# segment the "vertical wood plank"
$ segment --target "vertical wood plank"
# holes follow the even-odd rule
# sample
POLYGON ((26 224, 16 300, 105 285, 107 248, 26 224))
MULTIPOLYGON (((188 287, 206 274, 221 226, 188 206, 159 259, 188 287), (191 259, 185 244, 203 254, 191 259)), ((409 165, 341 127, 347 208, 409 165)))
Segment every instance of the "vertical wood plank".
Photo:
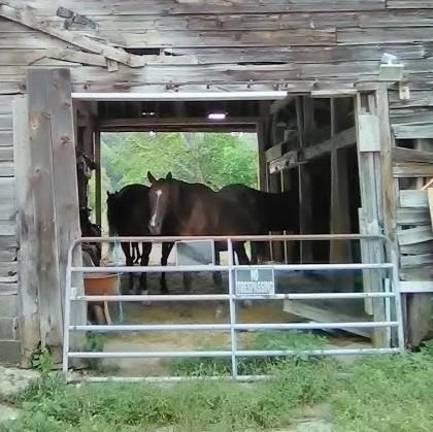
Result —
POLYGON ((97 131, 94 134, 94 150, 96 167, 95 174, 95 206, 96 224, 102 226, 102 192, 101 161, 101 132, 97 131))
MULTIPOLYGON (((63 305, 68 248, 73 240, 80 236, 74 130, 71 94, 70 73, 69 69, 31 69, 28 73, 30 140, 32 173, 34 177, 33 186, 37 247, 37 264, 39 287, 40 327, 42 344, 50 347, 55 357, 60 356, 63 337, 63 305)), ((85 307, 82 305, 73 309, 73 322, 85 322, 85 307)), ((78 292, 82 291, 81 279, 77 279, 75 285, 78 292)), ((77 254, 77 259, 81 260, 81 255, 77 254)))
POLYGON ((50 346, 60 358, 63 331, 62 326, 62 303, 60 287, 60 281, 59 260, 57 244, 56 217, 54 197, 51 120, 51 114, 49 110, 48 89, 51 85, 50 80, 50 75, 43 70, 32 70, 28 71, 28 93, 30 132, 29 131, 31 154, 31 174, 33 181, 33 189, 35 209, 35 220, 37 244, 35 249, 36 253, 37 278, 39 282, 39 289, 38 296, 39 302, 41 341, 43 346, 50 346))
MULTIPOLYGON (((348 182, 349 169, 347 159, 347 153, 345 149, 338 150, 334 147, 331 152, 331 197, 330 220, 330 233, 335 233, 342 234, 350 232, 350 206, 348 182)), ((352 262, 351 243, 343 241, 330 241, 330 263, 347 263, 352 262)), ((339 126, 340 118, 347 112, 340 112, 338 104, 335 99, 331 99, 331 136, 334 136, 339 126)), ((349 279, 345 282, 350 283, 349 279)))
MULTIPOLYGON (((300 230, 300 234, 312 234, 312 209, 311 196, 312 192, 311 177, 307 165, 298 165, 299 192, 300 230)), ((296 101, 297 123, 299 139, 299 147, 301 149, 308 144, 311 131, 314 123, 313 108, 313 102, 311 97, 305 97, 297 96, 296 101)), ((312 262, 313 256, 312 241, 308 242, 301 242, 301 252, 300 257, 302 263, 312 262)))
POLYGON ((20 245, 18 255, 20 317, 20 336, 22 344, 22 367, 31 367, 31 357, 41 339, 39 318, 38 295, 39 290, 36 252, 37 246, 34 204, 32 190, 32 178, 30 170, 31 164, 31 151, 29 138, 27 96, 17 96, 14 100, 13 106, 14 130, 14 156, 16 180, 17 229, 20 245))
MULTIPOLYGON (((61 304, 63 305, 68 251, 72 242, 81 236, 79 220, 79 209, 76 165, 75 136, 73 124, 73 117, 71 91, 71 81, 69 69, 53 69, 44 73, 49 74, 51 83, 48 87, 48 100, 51 119, 51 127, 53 162, 53 182, 55 201, 55 216, 57 232, 57 243, 59 262, 61 304)), ((78 314, 75 318, 81 322, 85 321, 83 315, 79 320, 79 308, 74 308, 74 312, 78 314)), ((76 289, 80 287, 75 284, 76 289)))
MULTIPOLYGON (((382 164, 380 152, 361 152, 359 144, 362 140, 360 124, 357 117, 368 111, 372 114, 377 115, 376 103, 378 103, 372 95, 358 95, 356 101, 356 117, 357 143, 361 198, 362 209, 360 211, 360 232, 367 234, 380 234, 380 227, 383 223, 382 212, 382 201, 381 197, 382 191, 382 164)), ((385 259, 382 242, 375 240, 364 240, 361 245, 362 257, 362 262, 379 263, 385 259)), ((383 282, 383 275, 380 271, 363 270, 364 291, 380 291, 384 289, 383 282)), ((375 300, 365 302, 366 312, 372 313, 375 321, 383 321, 385 318, 385 304, 383 299, 373 299, 375 300)), ((384 347, 389 345, 390 341, 387 336, 387 332, 382 329, 376 329, 373 334, 373 341, 376 347, 384 347)))
POLYGON ((263 120, 257 123, 257 129, 258 151, 258 168, 259 190, 266 190, 266 157, 265 153, 266 149, 265 134, 265 125, 263 120))

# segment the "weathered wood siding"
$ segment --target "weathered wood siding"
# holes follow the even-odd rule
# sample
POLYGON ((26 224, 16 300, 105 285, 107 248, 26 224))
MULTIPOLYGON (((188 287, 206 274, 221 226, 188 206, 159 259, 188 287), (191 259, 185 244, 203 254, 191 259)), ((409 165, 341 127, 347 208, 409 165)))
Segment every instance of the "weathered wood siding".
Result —
MULTIPOLYGON (((398 56, 405 65, 405 74, 410 90, 410 98, 401 101, 397 87, 390 90, 390 116, 393 135, 395 139, 433 139, 433 1, 369 0, 148 0, 62 0, 10 0, 0 4, 0 183, 0 341, 7 339, 10 349, 4 349, 0 342, 0 357, 17 349, 15 325, 16 307, 15 216, 12 141, 11 95, 26 92, 26 75, 28 68, 67 66, 71 68, 73 91, 110 91, 210 90, 283 89, 307 92, 311 90, 356 88, 360 84, 377 80, 381 58, 385 51, 398 56)), ((398 197, 397 226, 411 227, 398 235, 402 256, 403 278, 414 279, 430 277, 433 242, 424 195, 402 189, 398 197), (417 271, 407 271, 415 266, 417 271)), ((394 152, 395 191, 401 178, 422 178, 432 176, 431 156, 394 152)))
POLYGON ((433 5, 428 2, 402 2, 378 0, 297 0, 286 2, 280 0, 194 1, 162 0, 86 1, 84 7, 77 6, 77 1, 28 0, 15 0, 7 2, 13 7, 32 6, 30 13, 48 29, 97 39, 110 46, 133 49, 159 48, 168 55, 162 56, 150 55, 144 56, 145 67, 132 69, 122 65, 108 67, 104 53, 90 54, 68 48, 64 42, 27 27, 5 20, 0 22, 0 83, 2 92, 22 90, 26 66, 58 65, 63 64, 73 67, 74 90, 101 91, 117 90, 134 91, 152 85, 164 88, 165 84, 184 86, 208 83, 222 85, 238 84, 275 85, 301 85, 308 90, 317 78, 325 86, 338 84, 351 86, 355 82, 376 79, 382 53, 391 52, 404 61, 409 79, 414 90, 410 101, 403 103, 398 100, 391 101, 396 108, 414 105, 431 105, 432 99, 428 92, 431 88, 433 33, 433 5), (70 9, 71 18, 55 16, 59 6, 70 9), (82 68, 80 62, 89 66, 82 68))
POLYGON ((16 259, 17 247, 15 217, 15 184, 13 164, 12 101, 12 96, 0 96, 0 362, 18 362, 20 357, 20 347, 18 331, 18 307, 17 284, 17 264, 16 259))

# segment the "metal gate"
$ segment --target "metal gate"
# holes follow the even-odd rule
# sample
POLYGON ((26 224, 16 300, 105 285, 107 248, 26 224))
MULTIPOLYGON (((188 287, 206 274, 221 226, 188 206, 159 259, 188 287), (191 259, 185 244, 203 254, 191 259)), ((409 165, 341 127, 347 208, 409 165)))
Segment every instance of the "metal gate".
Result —
MULTIPOLYGON (((404 338, 401 303, 396 262, 397 256, 390 241, 382 235, 360 235, 289 235, 218 237, 130 237, 82 238, 75 241, 69 250, 66 280, 64 330, 63 373, 68 377, 71 359, 136 358, 231 358, 231 378, 239 380, 252 380, 264 377, 238 374, 238 359, 249 357, 277 357, 297 355, 320 356, 377 354, 386 354, 404 351, 404 338), (145 266, 82 267, 73 265, 74 254, 79 250, 78 246, 84 242, 150 242, 155 243, 181 241, 209 240, 227 243, 228 263, 223 265, 207 264, 203 265, 145 266), (298 241, 349 240, 374 241, 386 249, 390 262, 377 263, 317 264, 273 264, 244 266, 235 263, 233 257, 233 241, 272 241, 298 241), (192 302, 204 301, 227 301, 229 313, 228 322, 223 324, 145 324, 91 325, 75 324, 71 322, 71 304, 77 302, 192 302), (90 296, 80 295, 72 283, 75 274, 101 272, 105 273, 174 272, 216 272, 226 272, 228 276, 228 294, 136 295, 90 296), (242 301, 270 300, 367 299, 383 299, 385 306, 385 321, 306 323, 238 323, 236 304, 242 301), (230 350, 142 352, 104 352, 70 351, 70 337, 72 333, 87 331, 108 333, 114 332, 219 331, 228 332, 230 336, 230 350), (265 290, 251 293, 236 289, 236 279, 242 270, 259 271, 264 269, 275 271, 291 272, 300 270, 313 271, 367 270, 371 272, 379 271, 387 275, 382 279, 383 284, 374 292, 286 293, 280 294, 265 290), (347 329, 351 328, 389 329, 390 345, 386 347, 372 348, 293 350, 249 350, 237 349, 237 333, 241 331, 347 329), (393 301, 395 313, 390 309, 393 301)), ((87 377, 88 381, 121 380, 173 380, 192 379, 189 377, 87 377)))

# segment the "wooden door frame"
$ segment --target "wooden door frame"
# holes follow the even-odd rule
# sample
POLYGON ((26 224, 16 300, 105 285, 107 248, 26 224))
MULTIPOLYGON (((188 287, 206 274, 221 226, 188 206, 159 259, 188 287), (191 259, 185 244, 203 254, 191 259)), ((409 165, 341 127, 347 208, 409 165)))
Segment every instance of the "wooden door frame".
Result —
MULTIPOLYGON (((14 118, 14 138, 17 193, 17 216, 19 244, 20 305, 20 325, 22 337, 22 365, 29 365, 32 355, 39 345, 50 350, 55 361, 60 361, 63 341, 63 324, 64 294, 66 279, 67 253, 72 241, 80 237, 78 194, 76 171, 75 133, 73 123, 72 98, 70 70, 66 68, 29 69, 27 77, 27 96, 17 96, 15 101, 14 118)), ((81 324, 85 320, 85 306, 74 307, 74 319, 81 324)), ((83 287, 78 281, 77 288, 83 287)))
MULTIPOLYGON (((392 144, 391 129, 389 117, 389 110, 388 93, 386 84, 379 84, 373 88, 357 93, 355 100, 355 117, 357 136, 357 148, 361 198, 360 221, 360 233, 365 234, 383 234, 389 238, 395 248, 395 215, 396 211, 394 181, 392 174, 392 158, 391 154, 392 144)), ((361 243, 363 261, 373 262, 392 262, 393 258, 388 248, 384 248, 379 241, 373 241, 369 240, 361 243)), ((365 299, 365 310, 372 315, 375 321, 386 321, 385 303, 383 299, 365 299)), ((382 279, 378 273, 364 271, 364 291, 376 291, 385 289, 381 284, 382 279)), ((375 346, 386 347, 391 345, 391 333, 389 329, 374 329, 373 339, 375 346)))

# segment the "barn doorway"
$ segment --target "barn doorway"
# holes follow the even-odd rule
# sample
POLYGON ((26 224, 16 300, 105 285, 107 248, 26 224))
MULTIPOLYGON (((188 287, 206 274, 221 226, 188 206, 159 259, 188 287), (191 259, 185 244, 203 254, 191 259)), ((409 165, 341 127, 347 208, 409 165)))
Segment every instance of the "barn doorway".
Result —
MULTIPOLYGON (((316 230, 335 233, 357 231, 378 235, 382 221, 380 155, 378 147, 380 128, 375 121, 375 92, 342 98, 330 95, 316 99, 313 94, 291 95, 284 91, 183 94, 179 93, 139 94, 72 94, 68 70, 29 71, 29 117, 46 121, 48 128, 40 128, 41 122, 32 123, 31 137, 43 150, 21 156, 30 168, 37 162, 46 167, 39 174, 44 181, 44 190, 34 189, 35 201, 40 206, 35 209, 35 221, 53 229, 43 232, 44 237, 34 237, 35 249, 41 251, 49 245, 52 259, 42 275, 39 261, 47 259, 43 253, 25 269, 27 273, 50 281, 46 288, 54 289, 56 279, 61 289, 54 295, 41 298, 40 310, 49 312, 41 315, 52 339, 49 345, 61 344, 62 289, 69 239, 75 238, 80 204, 73 202, 76 195, 88 205, 87 188, 89 181, 94 181, 95 219, 98 223, 102 219, 101 166, 101 134, 108 132, 166 132, 172 130, 191 132, 253 132, 257 134, 258 152, 258 185, 265 191, 292 190, 297 192, 301 233, 312 233, 316 230), (208 117, 211 104, 213 110, 225 110, 225 117, 214 122, 208 117), (38 115, 41 108, 50 111, 50 118, 38 115), (78 155, 78 166, 70 164, 76 159, 69 154, 74 150, 78 155), (50 197, 49 206, 41 206, 46 196, 50 197), (50 98, 62 108, 54 111, 50 98), (42 132, 51 129, 54 134, 47 138, 42 132), (56 309, 52 307, 55 300, 61 307, 56 309), (54 139, 60 133, 62 140, 54 139), (336 212, 336 208, 349 210, 336 212), (361 204, 362 210, 355 218, 361 204), (63 102, 72 99, 73 104, 63 102)), ((297 245, 273 244, 269 252, 269 260, 301 262, 337 262, 344 257, 350 261, 383 262, 383 258, 370 248, 340 247, 332 241, 330 245, 309 245, 302 241, 297 245)), ((326 303, 319 310, 313 311, 314 317, 307 316, 308 304, 295 312, 286 301, 280 312, 301 319, 322 321, 321 312, 335 313, 326 303)), ((357 283, 351 274, 344 278, 352 291, 371 289, 375 281, 362 275, 362 284, 357 283)), ((359 309, 366 321, 379 318, 384 306, 375 307, 361 302, 359 309)), ((329 289, 330 284, 337 291, 343 288, 340 282, 315 279, 312 290, 329 289)), ((288 280, 290 289, 306 290, 304 284, 288 280)))
MULTIPOLYGON (((212 134, 249 135, 257 141, 257 188, 270 192, 297 191, 299 198, 296 209, 299 214, 299 233, 310 234, 339 233, 360 233, 361 192, 359 162, 360 158, 357 143, 355 98, 351 96, 313 98, 307 94, 303 95, 255 98, 253 92, 246 100, 225 98, 219 94, 215 101, 209 93, 209 100, 182 100, 181 94, 174 100, 155 100, 127 101, 106 100, 78 101, 78 118, 94 118, 94 139, 89 141, 89 156, 95 160, 97 168, 92 180, 94 187, 92 194, 95 221, 103 224, 105 191, 103 185, 104 142, 117 140, 120 149, 123 141, 147 139, 173 133, 207 136, 212 134), (224 113, 223 117, 216 121, 209 118, 211 113, 224 113), (93 113, 85 115, 92 106, 93 113)), ((270 245, 268 260, 274 262, 299 263, 354 263, 363 261, 360 241, 317 242, 274 242, 270 245)), ((284 303, 283 312, 304 319, 326 322, 337 318, 342 321, 373 319, 373 309, 366 302, 341 300, 316 302, 288 301, 284 303)), ((285 281, 286 289, 314 292, 348 290, 355 292, 364 290, 363 274, 359 271, 327 277, 306 274, 296 281, 285 281)), ((372 329, 350 329, 351 334, 372 338, 372 329)), ((91 130, 87 119, 82 125, 82 137, 87 127, 91 130)), ((152 167, 143 167, 142 179, 144 182, 146 170, 152 167)), ((85 146, 85 139, 77 141, 79 146, 85 146)))

